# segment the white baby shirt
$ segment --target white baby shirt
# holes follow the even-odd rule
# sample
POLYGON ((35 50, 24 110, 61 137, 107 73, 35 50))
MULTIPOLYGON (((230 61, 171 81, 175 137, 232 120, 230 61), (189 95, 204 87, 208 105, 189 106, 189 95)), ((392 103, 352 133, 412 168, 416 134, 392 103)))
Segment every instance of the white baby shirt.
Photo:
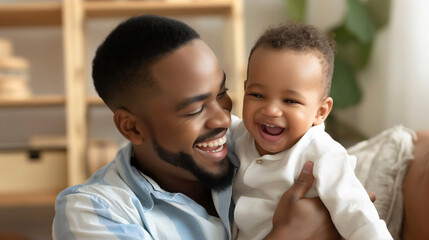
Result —
POLYGON ((316 180, 305 197, 314 197, 319 196, 329 211, 334 224, 341 235, 346 239, 356 240, 369 239, 392 239, 384 221, 380 219, 376 209, 370 200, 366 191, 356 177, 354 171, 356 163, 355 157, 348 155, 345 149, 325 132, 323 124, 311 128, 291 149, 272 155, 260 156, 255 146, 255 142, 242 123, 237 124, 237 118, 234 118, 230 134, 235 146, 235 152, 241 163, 240 167, 235 178, 233 189, 233 199, 236 205, 234 215, 234 221, 238 228, 238 239, 262 239, 272 230, 272 217, 282 195, 293 183, 301 171, 305 162, 310 161, 314 162, 313 174, 316 180))

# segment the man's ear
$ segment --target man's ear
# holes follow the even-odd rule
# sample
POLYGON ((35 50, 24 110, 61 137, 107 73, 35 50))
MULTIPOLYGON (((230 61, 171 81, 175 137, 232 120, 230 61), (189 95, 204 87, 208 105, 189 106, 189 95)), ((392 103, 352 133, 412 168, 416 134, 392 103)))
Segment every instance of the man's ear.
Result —
POLYGON ((116 127, 121 134, 127 139, 131 142, 136 145, 139 145, 143 143, 143 133, 139 127, 138 124, 136 117, 128 111, 124 109, 118 109, 113 112, 115 113, 114 114, 113 119, 116 127))
POLYGON ((319 108, 316 114, 313 124, 313 126, 318 125, 324 122, 324 121, 332 110, 333 103, 333 99, 330 97, 326 97, 320 104, 319 108))

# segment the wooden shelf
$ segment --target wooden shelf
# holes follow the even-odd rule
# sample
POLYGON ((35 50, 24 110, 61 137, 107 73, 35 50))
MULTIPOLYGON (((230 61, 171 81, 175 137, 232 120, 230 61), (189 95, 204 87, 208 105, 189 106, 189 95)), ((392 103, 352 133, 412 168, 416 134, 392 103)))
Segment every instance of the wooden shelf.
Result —
MULTIPOLYGON (((0 99, 0 108, 4 108, 25 107, 35 107, 40 106, 38 107, 51 106, 61 106, 65 105, 65 96, 55 95, 49 96, 51 95, 47 96, 38 96, 32 97, 25 99, 10 99, 6 100, 4 99, 0 99)), ((105 105, 102 99, 97 96, 91 96, 87 98, 87 104, 90 106, 105 106, 105 105)))
POLYGON ((102 99, 100 97, 96 96, 89 96, 87 99, 87 104, 90 106, 106 106, 102 99))
MULTIPOLYGON (((221 34, 225 35, 223 42, 223 51, 229 56, 225 56, 225 64, 231 67, 229 78, 230 96, 240 110, 242 94, 242 79, 241 70, 244 65, 243 31, 242 0, 101 0, 36 0, 17 3, 11 0, 7 3, 0 3, 0 28, 54 26, 61 28, 63 44, 65 93, 61 95, 49 96, 32 96, 26 99, 0 99, 0 110, 39 107, 60 107, 65 109, 67 142, 66 151, 66 173, 64 177, 68 186, 82 183, 87 178, 85 161, 88 139, 88 109, 94 107, 106 107, 103 101, 97 96, 87 96, 85 71, 86 65, 85 51, 86 25, 87 21, 92 19, 121 18, 145 14, 152 14, 175 17, 180 16, 192 16, 200 17, 216 15, 223 18, 224 23, 221 34)), ((53 204, 57 193, 54 187, 52 192, 44 193, 25 192, 17 194, 8 194, 0 193, 0 206, 28 206, 53 204)), ((26 146, 16 146, 16 148, 26 146)))
POLYGON ((120 1, 99 0, 95 1, 84 1, 83 3, 85 15, 90 18, 115 17, 127 17, 135 15, 147 14, 166 15, 176 15, 174 16, 183 15, 211 15, 216 14, 227 15, 231 13, 233 4, 233 0, 218 0, 194 1, 190 0, 162 1, 120 1))
POLYGON ((46 26, 53 25, 60 26, 62 22, 61 19, 61 9, 62 7, 61 2, 30 2, 26 3, 0 3, 0 27, 6 27, 29 26, 46 26))
POLYGON ((51 191, 53 192, 31 193, 26 192, 24 193, 17 193, 9 194, 1 193, 0 200, 0 206, 5 207, 5 206, 9 207, 16 206, 39 206, 54 205, 56 197, 60 191, 51 191))
POLYGON ((36 96, 23 99, 10 99, 6 100, 4 99, 0 99, 0 108, 5 108, 26 107, 35 107, 56 106, 64 106, 65 104, 65 96, 57 95, 48 95, 44 96, 36 96))

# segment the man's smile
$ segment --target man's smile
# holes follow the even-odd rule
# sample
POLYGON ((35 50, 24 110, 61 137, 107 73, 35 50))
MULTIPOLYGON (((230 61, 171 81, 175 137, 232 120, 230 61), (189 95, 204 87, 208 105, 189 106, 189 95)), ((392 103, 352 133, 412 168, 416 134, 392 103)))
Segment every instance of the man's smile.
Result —
POLYGON ((218 152, 222 151, 226 142, 226 135, 223 135, 222 137, 204 142, 197 143, 195 147, 199 149, 200 150, 207 152, 218 152))

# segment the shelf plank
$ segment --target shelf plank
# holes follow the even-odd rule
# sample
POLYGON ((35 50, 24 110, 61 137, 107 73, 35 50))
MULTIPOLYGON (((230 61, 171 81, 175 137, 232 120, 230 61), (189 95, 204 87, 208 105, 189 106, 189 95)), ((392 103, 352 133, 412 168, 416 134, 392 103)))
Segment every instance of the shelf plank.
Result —
POLYGON ((65 96, 57 95, 48 95, 44 96, 35 96, 27 98, 17 99, 0 99, 0 108, 5 108, 24 107, 35 107, 56 106, 64 106, 65 104, 65 96))
POLYGON ((86 89, 85 72, 84 23, 83 0, 65 0, 62 5, 63 9, 63 39, 65 70, 65 82, 67 91, 66 96, 66 126, 68 147, 67 156, 67 169, 68 185, 82 184, 86 179, 86 165, 85 165, 88 130, 87 119, 86 89))
POLYGON ((90 106, 106 106, 102 99, 100 97, 96 96, 91 96, 87 97, 87 104, 90 106))
POLYGON ((0 27, 7 27, 30 26, 53 26, 51 25, 60 26, 61 24, 61 2, 24 2, 20 3, 0 3, 0 27))
POLYGON ((196 15, 227 15, 231 14, 233 6, 233 0, 212 0, 198 1, 194 0, 154 1, 120 1, 99 0, 95 1, 85 1, 83 3, 86 16, 90 18, 115 17, 126 17, 136 15, 146 14, 169 15, 167 16, 176 15, 185 15, 189 16, 196 15))
POLYGON ((51 191, 53 192, 31 193, 1 193, 0 196, 0 206, 4 207, 21 206, 39 206, 54 205, 55 203, 56 196, 58 195, 60 191, 51 191))

